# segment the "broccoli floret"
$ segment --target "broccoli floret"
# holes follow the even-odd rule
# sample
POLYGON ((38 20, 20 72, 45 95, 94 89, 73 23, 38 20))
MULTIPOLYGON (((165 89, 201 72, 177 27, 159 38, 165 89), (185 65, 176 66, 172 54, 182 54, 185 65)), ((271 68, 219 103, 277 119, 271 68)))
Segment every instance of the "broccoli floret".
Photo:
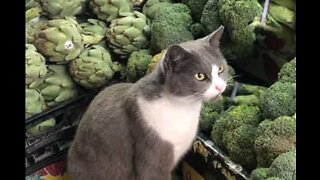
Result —
POLYGON ((127 67, 127 81, 130 82, 135 82, 145 75, 146 72, 148 68, 148 66, 152 58, 152 54, 151 56, 149 50, 142 50, 138 51, 132 52, 128 60, 127 67))
POLYGON ((265 180, 267 178, 268 168, 258 168, 256 169, 251 172, 249 180, 265 180))
POLYGON ((256 132, 256 127, 251 125, 243 125, 233 130, 224 132, 223 137, 223 143, 225 146, 227 150, 228 154, 233 161, 240 164, 245 167, 246 170, 251 170, 255 168, 257 163, 256 160, 256 156, 254 148, 254 139, 256 132))
POLYGON ((249 105, 258 106, 259 108, 260 104, 260 98, 256 95, 253 94, 249 95, 240 95, 235 97, 233 101, 233 104, 236 105, 249 105))
POLYGON ((227 112, 220 118, 224 118, 226 120, 227 130, 232 130, 245 124, 248 125, 258 126, 261 120, 261 113, 259 107, 256 106, 240 105, 238 106, 231 107, 229 111, 225 111, 227 112))
POLYGON ((274 120, 265 120, 260 123, 257 129, 256 137, 255 142, 255 150, 257 155, 257 159, 258 167, 269 167, 275 158, 280 154, 288 151, 296 146, 296 122, 294 118, 289 116, 281 116, 274 120))
POLYGON ((274 119, 280 116, 288 115, 289 116, 293 115, 296 111, 296 84, 294 83, 286 83, 280 82, 278 81, 268 88, 262 96, 261 99, 261 106, 263 114, 264 119, 274 119))
POLYGON ((145 14, 151 21, 159 11, 161 9, 166 6, 171 5, 173 4, 172 0, 148 0, 144 5, 142 10, 143 14, 145 14))
POLYGON ((192 24, 190 28, 193 35, 195 39, 197 39, 205 36, 205 32, 204 27, 202 24, 198 23, 193 23, 195 24, 192 24))
POLYGON ((279 81, 284 82, 296 83, 296 58, 295 58, 290 61, 284 64, 281 69, 279 73, 278 72, 278 77, 279 81))
POLYGON ((195 22, 199 22, 201 17, 201 14, 208 0, 185 0, 181 2, 185 4, 190 8, 192 17, 194 21, 195 22))
POLYGON ((208 34, 212 32, 218 28, 221 24, 220 17, 219 19, 218 4, 218 0, 208 0, 203 9, 200 21, 204 26, 205 28, 206 34, 208 34))
POLYGON ((220 118, 213 124, 210 138, 221 148, 225 147, 222 141, 224 133, 224 132, 232 130, 243 125, 250 125, 257 126, 259 123, 261 118, 260 117, 261 115, 260 110, 258 107, 254 106, 241 105, 239 106, 233 106, 231 107, 227 110, 222 113, 221 114, 220 118))
POLYGON ((280 154, 272 163, 270 167, 269 166, 268 175, 270 177, 276 177, 286 179, 295 180, 296 178, 296 151, 295 149, 288 152, 280 154))
POLYGON ((187 5, 181 3, 177 3, 170 6, 166 6, 161 9, 155 16, 152 22, 151 27, 151 35, 150 46, 154 53, 158 53, 167 48, 171 45, 180 43, 192 40, 195 40, 190 30, 190 27, 192 23, 192 19, 190 10, 187 5))

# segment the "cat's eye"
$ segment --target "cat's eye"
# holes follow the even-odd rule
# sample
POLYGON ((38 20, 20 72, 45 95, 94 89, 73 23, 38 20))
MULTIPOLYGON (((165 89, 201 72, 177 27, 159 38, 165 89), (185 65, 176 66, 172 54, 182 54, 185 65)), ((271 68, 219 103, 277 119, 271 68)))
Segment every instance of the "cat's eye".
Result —
POLYGON ((223 65, 220 65, 218 71, 219 74, 221 74, 224 70, 225 69, 223 65))
POLYGON ((196 75, 194 76, 196 80, 201 81, 205 80, 206 79, 206 75, 202 73, 196 73, 198 74, 194 74, 196 75))

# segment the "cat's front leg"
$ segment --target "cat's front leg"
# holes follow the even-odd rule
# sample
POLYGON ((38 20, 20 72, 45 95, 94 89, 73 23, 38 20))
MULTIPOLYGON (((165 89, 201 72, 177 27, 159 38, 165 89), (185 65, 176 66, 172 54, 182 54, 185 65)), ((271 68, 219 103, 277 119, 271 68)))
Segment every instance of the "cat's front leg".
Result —
POLYGON ((173 149, 170 144, 165 142, 155 141, 149 142, 141 141, 136 144, 136 152, 140 152, 135 154, 134 160, 136 175, 136 180, 171 180, 171 173, 174 166, 173 149))

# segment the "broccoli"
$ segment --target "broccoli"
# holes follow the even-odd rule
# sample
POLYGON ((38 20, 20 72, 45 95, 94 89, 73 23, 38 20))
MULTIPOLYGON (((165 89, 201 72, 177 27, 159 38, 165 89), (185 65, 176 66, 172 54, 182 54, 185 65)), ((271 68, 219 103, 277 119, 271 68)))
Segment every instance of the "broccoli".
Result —
POLYGON ((278 74, 278 80, 282 82, 285 82, 296 83, 296 58, 295 58, 290 61, 284 64, 281 69, 279 73, 278 74))
POLYGON ((190 8, 192 17, 193 17, 194 22, 200 22, 201 14, 208 0, 183 0, 182 3, 186 4, 190 8))
POLYGON ((219 99, 217 99, 215 103, 204 103, 201 110, 200 115, 200 120, 199 125, 202 132, 206 134, 209 134, 215 121, 220 117, 220 112, 224 110, 224 97, 220 96, 219 99))
POLYGON ((114 61, 112 66, 113 72, 114 70, 114 74, 113 78, 123 80, 125 79, 127 73, 126 70, 127 69, 126 65, 123 64, 119 62, 115 61, 114 61))
POLYGON ((171 5, 173 4, 172 0, 148 0, 144 5, 142 9, 142 13, 146 15, 150 20, 154 20, 153 19, 155 16, 159 11, 161 9, 166 6, 171 5))
POLYGON ((222 141, 226 148, 231 160, 242 165, 242 166, 246 168, 246 170, 251 170, 255 168, 257 163, 256 160, 256 156, 254 148, 254 139, 256 132, 257 127, 250 125, 245 125, 245 124, 240 126, 233 130, 224 132, 222 141))
POLYGON ((239 95, 235 97, 232 103, 235 105, 249 105, 258 106, 259 108, 260 104, 260 98, 256 95, 252 94, 250 95, 239 95))
POLYGON ((294 83, 287 83, 278 81, 275 83, 266 90, 264 94, 262 94, 261 101, 261 107, 264 119, 274 119, 280 116, 288 115, 289 116, 293 115, 296 111, 296 84, 294 83))
POLYGON ((212 32, 218 28, 221 24, 220 17, 219 19, 218 4, 218 0, 208 0, 203 9, 201 16, 200 22, 204 25, 206 34, 208 34, 212 32))
POLYGON ((148 66, 152 58, 152 57, 150 54, 149 50, 142 50, 138 51, 132 52, 128 60, 127 67, 127 81, 130 82, 134 82, 138 80, 145 75, 146 72, 148 68, 148 66))
POLYGON ((274 159, 280 154, 288 151, 296 146, 296 121, 293 117, 287 116, 281 116, 274 120, 265 120, 260 123, 257 129, 255 141, 255 151, 257 155, 257 159, 258 167, 269 167, 274 159))
POLYGON ((224 132, 229 131, 246 124, 247 125, 251 125, 256 126, 259 124, 260 120, 260 112, 259 108, 255 106, 240 105, 238 106, 233 106, 228 109, 222 113, 221 114, 220 118, 213 124, 210 138, 221 148, 225 148, 225 147, 222 141, 223 139, 224 132))
POLYGON ((200 38, 205 36, 205 32, 204 27, 202 24, 198 23, 193 23, 195 24, 192 24, 190 28, 193 35, 195 39, 200 38))
POLYGON ((265 180, 267 178, 268 168, 256 168, 256 169, 252 171, 250 175, 249 180, 265 180))
POLYGON ((168 6, 163 7, 155 16, 152 22, 151 27, 151 35, 150 46, 154 53, 158 53, 164 49, 168 48, 170 45, 177 44, 188 41, 195 40, 190 30, 190 28, 192 21, 191 13, 187 5, 180 3, 175 3, 174 5, 168 6))
POLYGON ((219 14, 222 24, 226 26, 226 29, 230 37, 230 42, 224 45, 223 51, 229 56, 233 59, 243 59, 249 57, 251 57, 255 46, 254 45, 256 41, 256 33, 269 33, 273 34, 284 41, 288 44, 295 46, 294 38, 295 34, 292 30, 283 25, 279 23, 269 14, 267 14, 267 20, 265 24, 261 24, 260 20, 263 10, 263 8, 260 3, 256 0, 219 0, 218 4, 219 14))
POLYGON ((265 180, 286 180, 286 179, 275 177, 269 177, 265 180))
POLYGON ((257 96, 260 96, 267 88, 263 86, 248 84, 241 84, 241 85, 237 93, 239 95, 251 95, 253 94, 257 96))
POLYGON ((268 177, 276 177, 285 179, 296 180, 296 149, 280 154, 272 163, 268 171, 268 177))

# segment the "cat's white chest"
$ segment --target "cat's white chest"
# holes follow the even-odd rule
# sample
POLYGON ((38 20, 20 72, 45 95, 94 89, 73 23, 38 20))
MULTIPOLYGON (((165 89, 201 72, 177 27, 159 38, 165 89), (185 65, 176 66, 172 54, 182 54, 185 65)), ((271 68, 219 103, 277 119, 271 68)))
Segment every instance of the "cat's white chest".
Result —
POLYGON ((164 140, 172 144, 174 148, 174 163, 177 163, 181 156, 185 154, 187 150, 191 147, 192 142, 196 135, 197 131, 201 106, 201 102, 186 103, 176 102, 166 99, 162 98, 158 100, 149 102, 141 98, 137 100, 144 119, 146 120, 149 127, 156 131, 159 136, 164 140))

